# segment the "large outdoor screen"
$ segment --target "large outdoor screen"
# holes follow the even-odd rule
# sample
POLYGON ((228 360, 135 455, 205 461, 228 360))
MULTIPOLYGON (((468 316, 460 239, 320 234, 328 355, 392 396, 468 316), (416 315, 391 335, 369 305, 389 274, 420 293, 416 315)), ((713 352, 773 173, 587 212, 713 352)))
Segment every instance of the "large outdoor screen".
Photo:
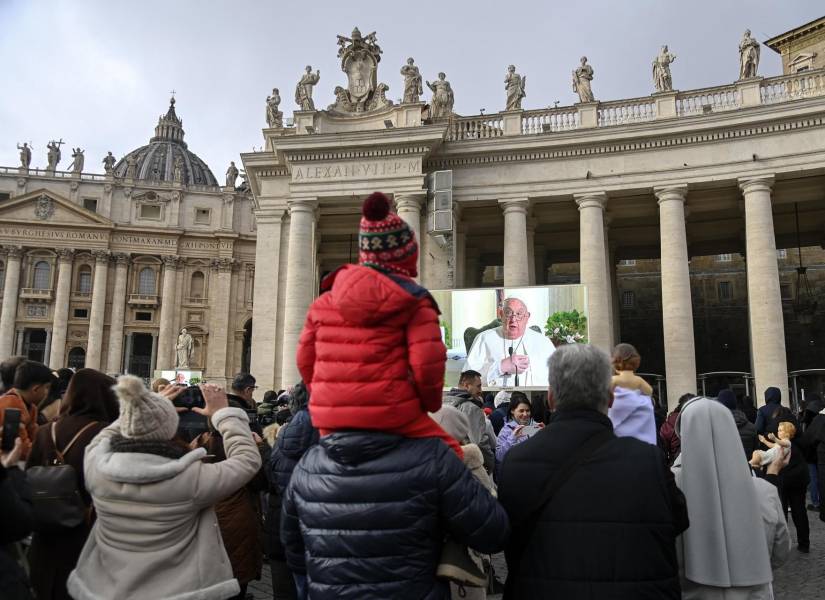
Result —
POLYGON ((482 384, 485 390, 505 389, 546 390, 548 380, 547 361, 558 344, 587 341, 586 291, 583 285, 559 285, 555 286, 450 290, 431 291, 441 310, 440 323, 444 342, 447 347, 445 388, 456 387, 461 371, 477 370, 482 376, 482 384))

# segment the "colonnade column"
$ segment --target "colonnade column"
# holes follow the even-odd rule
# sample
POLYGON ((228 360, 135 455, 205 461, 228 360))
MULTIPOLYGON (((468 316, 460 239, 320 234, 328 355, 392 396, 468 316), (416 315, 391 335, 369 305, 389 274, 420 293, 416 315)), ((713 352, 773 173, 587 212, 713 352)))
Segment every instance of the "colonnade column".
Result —
POLYGON ((604 224, 604 211, 607 200, 605 192, 579 194, 574 196, 580 212, 580 282, 587 288, 588 326, 589 342, 609 353, 612 351, 612 332, 609 297, 609 284, 607 280, 606 247, 604 224))
POLYGON ((106 372, 110 374, 121 373, 123 361, 123 338, 129 255, 124 253, 116 253, 111 256, 115 264, 115 279, 113 291, 106 372))
POLYGON ((773 176, 743 179, 739 179, 739 184, 744 197, 746 238, 746 259, 749 313, 751 337, 751 355, 755 380, 755 396, 760 404, 764 403, 764 389, 772 386, 781 389, 783 403, 788 405, 788 376, 784 326, 772 210, 771 191, 774 180, 773 176))
POLYGON ((283 352, 281 385, 286 388, 297 383, 300 377, 296 362, 296 350, 308 308, 313 299, 315 251, 313 235, 316 219, 317 200, 290 200, 288 207, 290 216, 288 248, 288 265, 286 285, 283 336, 283 352))
POLYGON ((72 270, 74 250, 67 248, 57 249, 58 259, 58 272, 54 308, 54 315, 50 353, 46 356, 47 364, 55 369, 65 367, 65 349, 67 336, 69 308, 70 302, 72 270))
POLYGON ((210 326, 207 368, 207 374, 211 382, 217 378, 225 379, 227 375, 227 349, 230 331, 233 331, 230 313, 230 299, 233 288, 232 283, 232 273, 236 260, 232 258, 219 258, 211 261, 212 277, 210 284, 210 326))
POLYGON ((394 198, 398 216, 402 219, 413 229, 419 248, 419 258, 417 268, 420 280, 421 276, 421 260, 420 256, 423 246, 421 236, 422 205, 426 199, 426 194, 422 192, 420 193, 396 194, 394 198))
POLYGON ((529 199, 526 198, 499 200, 504 216, 504 287, 528 286, 530 282, 529 272, 531 268, 527 244, 528 239, 527 232, 527 215, 529 208, 529 199))
POLYGON ((679 397, 686 393, 696 393, 696 365, 688 251, 686 235, 685 202, 687 191, 686 184, 653 189, 659 204, 661 259, 661 279, 665 364, 667 384, 668 406, 671 411, 678 403, 679 397))
POLYGON ((97 250, 93 252, 95 259, 95 265, 87 347, 85 367, 100 370, 102 357, 103 329, 104 325, 108 270, 109 254, 108 250, 97 250))
POLYGON ((174 369, 175 365, 173 347, 177 337, 177 333, 173 328, 174 313, 177 309, 175 302, 176 275, 180 260, 178 256, 166 255, 161 258, 164 264, 161 294, 161 306, 159 324, 159 333, 157 344, 156 369, 167 370, 174 369))
POLYGON ((5 276, 2 305, 0 312, 0 360, 4 360, 13 354, 14 338, 20 279, 22 248, 17 246, 5 246, 3 249, 7 257, 5 268, 5 276))

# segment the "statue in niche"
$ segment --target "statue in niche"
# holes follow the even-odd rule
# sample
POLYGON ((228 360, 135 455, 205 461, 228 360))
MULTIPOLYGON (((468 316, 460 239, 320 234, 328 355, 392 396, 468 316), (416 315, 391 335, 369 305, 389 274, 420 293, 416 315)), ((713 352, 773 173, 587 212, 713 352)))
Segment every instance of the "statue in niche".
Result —
POLYGON ((318 70, 313 75, 311 64, 305 68, 305 73, 301 78, 296 86, 295 95, 295 103, 299 106, 301 111, 314 111, 315 107, 312 97, 314 86, 319 82, 320 76, 320 71, 318 70))
POLYGON ((404 79, 403 103, 415 103, 419 102, 419 98, 423 93, 422 78, 419 69, 414 63, 414 58, 408 58, 406 65, 402 66, 400 72, 404 79))
POLYGON ((60 147, 63 143, 62 138, 58 141, 51 140, 47 145, 48 154, 47 155, 47 170, 54 172, 58 163, 61 161, 61 152, 60 147))
POLYGON ((179 156, 174 159, 173 174, 173 180, 176 182, 183 182, 183 159, 179 156))
POLYGON ((239 175, 239 171, 235 164, 232 160, 226 172, 226 179, 225 183, 226 187, 235 188, 236 181, 239 175))
POLYGON ((21 167, 28 170, 30 165, 32 155, 31 148, 25 141, 22 146, 18 142, 17 147, 20 151, 20 157, 21 167))
POLYGON ((591 82, 593 78, 594 71, 591 65, 587 64, 587 57, 584 56, 580 59, 581 65, 573 71, 573 79, 572 83, 574 92, 578 94, 580 103, 594 102, 595 100, 591 86, 591 82))
POLYGON ((739 44, 740 64, 740 72, 739 79, 743 79, 756 77, 760 58, 760 45, 758 41, 751 36, 751 32, 749 29, 744 32, 743 37, 739 44))
POLYGON ((431 83, 427 80, 426 85, 433 93, 431 101, 431 118, 436 119, 449 118, 452 114, 454 103, 454 94, 450 84, 446 79, 445 73, 439 72, 437 80, 431 83))
POLYGON ((176 343, 176 368, 186 369, 190 368, 190 363, 194 347, 194 340, 184 327, 181 331, 176 343))
POLYGON ((375 31, 363 37, 357 26, 349 37, 338 35, 338 56, 341 60, 341 70, 347 74, 348 82, 346 87, 335 87, 336 102, 328 110, 341 113, 358 113, 381 109, 393 104, 385 95, 388 86, 377 82, 377 66, 381 58, 382 51, 377 42, 375 31))
POLYGON ((111 151, 109 151, 102 161, 104 168, 106 174, 112 174, 116 160, 111 151))
POLYGON ((656 92, 666 92, 673 90, 670 66, 676 59, 676 55, 669 52, 667 45, 664 45, 653 62, 653 81, 656 92))
POLYGON ((137 174, 137 158, 131 155, 126 157, 126 166, 125 177, 128 179, 132 179, 136 178, 137 174))
POLYGON ((72 149, 72 156, 73 160, 68 169, 74 173, 80 174, 84 168, 85 158, 84 152, 80 147, 72 149))
POLYGON ((504 81, 506 93, 506 111, 521 110, 522 99, 526 96, 525 88, 526 84, 526 78, 517 73, 514 65, 509 65, 506 76, 504 81))
POLYGON ((281 101, 278 88, 273 88, 272 95, 266 97, 266 120, 269 128, 283 128, 283 113, 279 109, 279 105, 281 101))

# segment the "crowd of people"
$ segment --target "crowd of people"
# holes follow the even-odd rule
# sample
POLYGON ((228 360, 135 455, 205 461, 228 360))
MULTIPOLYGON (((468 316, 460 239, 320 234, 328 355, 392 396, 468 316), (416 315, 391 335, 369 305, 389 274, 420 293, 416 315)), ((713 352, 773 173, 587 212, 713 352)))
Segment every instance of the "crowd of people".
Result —
POLYGON ((669 415, 658 407, 649 385, 635 374, 642 359, 631 345, 619 344, 610 355, 585 343, 561 346, 549 356, 546 400, 511 390, 484 392, 479 370, 462 371, 454 388, 444 390, 444 352, 435 300, 415 281, 418 250, 414 232, 390 210, 387 198, 375 193, 364 204, 358 265, 346 265, 324 280, 319 298, 311 305, 296 355, 302 381, 287 390, 265 392, 262 403, 255 403, 256 380, 249 372, 236 375, 226 393, 215 385, 184 386, 157 379, 150 387, 130 374, 115 378, 91 369, 55 370, 20 356, 0 362, 0 423, 4 432, 0 466, 0 584, 4 600, 248 599, 248 585, 269 568, 274 599, 481 599, 502 590, 505 598, 623 598, 772 599, 773 573, 794 553, 787 521, 790 510, 799 553, 810 553, 809 511, 825 521, 825 403, 811 393, 800 415, 784 406, 778 388, 769 388, 758 412, 728 389, 711 398, 685 394, 669 415), (507 573, 496 573, 491 555, 504 552, 507 573))

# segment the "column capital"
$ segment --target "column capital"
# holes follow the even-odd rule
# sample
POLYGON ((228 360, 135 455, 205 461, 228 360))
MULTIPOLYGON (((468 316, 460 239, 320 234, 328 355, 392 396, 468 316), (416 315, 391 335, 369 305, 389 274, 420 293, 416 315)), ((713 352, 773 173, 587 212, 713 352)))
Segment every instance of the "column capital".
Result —
POLYGON ((5 245, 2 248, 2 252, 10 258, 18 258, 22 257, 24 251, 22 247, 23 246, 5 245))
POLYGON ((104 264, 108 263, 110 253, 108 250, 100 249, 96 249, 91 252, 95 259, 96 264, 104 264))
POLYGON ((607 196, 605 192, 592 192, 588 193, 574 194, 574 199, 580 211, 585 208, 598 208, 604 210, 607 203, 607 196))
POLYGON ((59 262, 71 262, 73 259, 75 253, 75 249, 71 248, 60 248, 55 250, 58 255, 59 262))
POLYGON ((314 215, 315 211, 318 207, 318 200, 313 198, 314 199, 290 199, 288 202, 288 211, 290 215, 299 212, 308 213, 314 215))
POLYGON ((747 194, 751 192, 762 191, 771 192, 775 179, 773 175, 769 175, 767 176, 752 177, 746 178, 741 178, 738 180, 739 186, 743 194, 747 194))
POLYGON ((505 215, 512 213, 522 213, 526 215, 530 208, 530 198, 515 198, 513 199, 502 199, 498 201, 505 215))
POLYGON ((117 252, 111 253, 111 260, 117 265, 128 265, 131 256, 127 253, 117 252))
POLYGON ((233 268, 237 263, 236 259, 232 258, 220 258, 216 259, 212 259, 210 263, 210 268, 219 272, 231 272, 233 268))
POLYGON ((180 265, 181 261, 181 257, 174 255, 162 255, 161 259, 165 267, 171 269, 177 269, 180 265))
POLYGON ((676 201, 685 202, 688 190, 688 186, 685 184, 678 184, 668 186, 654 187, 653 191, 658 200, 659 205, 660 204, 665 201, 676 201))
POLYGON ((394 201, 396 212, 407 211, 413 212, 416 211, 420 212, 426 199, 426 195, 425 191, 420 193, 403 193, 394 195, 394 201))

